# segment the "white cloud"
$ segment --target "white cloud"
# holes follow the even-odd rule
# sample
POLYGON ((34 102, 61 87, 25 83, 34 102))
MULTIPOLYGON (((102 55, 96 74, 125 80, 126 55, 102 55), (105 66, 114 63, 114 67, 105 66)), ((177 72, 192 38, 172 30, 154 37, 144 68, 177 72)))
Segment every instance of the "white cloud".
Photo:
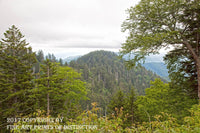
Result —
POLYGON ((0 16, 1 20, 0 35, 7 30, 10 26, 14 24, 20 29, 34 49, 38 49, 40 48, 48 51, 49 47, 54 48, 52 49, 59 48, 56 50, 71 48, 76 48, 80 47, 85 48, 111 48, 113 49, 120 48, 120 43, 122 43, 125 39, 124 33, 121 33, 121 25, 126 17, 125 10, 139 1, 127 0, 0 0, 0 16))

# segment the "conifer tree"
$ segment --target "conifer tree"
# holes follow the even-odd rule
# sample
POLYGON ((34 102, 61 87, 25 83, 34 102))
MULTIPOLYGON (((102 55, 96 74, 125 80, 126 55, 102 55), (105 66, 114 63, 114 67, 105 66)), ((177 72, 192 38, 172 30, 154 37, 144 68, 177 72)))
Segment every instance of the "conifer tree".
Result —
POLYGON ((132 124, 138 120, 138 116, 136 115, 137 109, 136 98, 135 89, 133 88, 132 87, 126 99, 125 109, 124 107, 124 109, 127 116, 127 121, 126 123, 131 125, 132 124))
POLYGON ((20 115, 18 114, 25 114, 29 113, 33 110, 32 108, 33 103, 30 97, 30 91, 33 87, 33 74, 32 67, 35 62, 36 62, 35 53, 32 52, 32 49, 28 44, 24 38, 24 37, 18 28, 13 25, 12 27, 7 30, 4 34, 5 38, 0 41, 0 101, 1 123, 5 121, 7 117, 15 117, 20 115))
POLYGON ((63 66, 64 64, 62 58, 59 59, 60 66, 63 66))
MULTIPOLYGON (((49 91, 53 89, 54 86, 51 84, 53 84, 55 79, 52 76, 56 74, 56 70, 58 66, 56 63, 52 63, 49 59, 47 59, 45 60, 43 65, 41 65, 42 73, 41 78, 37 80, 38 85, 40 93, 42 93, 46 94, 47 108, 47 117, 50 113, 50 93, 49 91)), ((40 103, 44 104, 43 102, 40 103)))
POLYGON ((42 50, 39 50, 36 55, 36 59, 37 57, 38 62, 42 63, 44 60, 44 54, 42 50))
POLYGON ((113 114, 117 115, 118 110, 121 110, 119 109, 124 108, 125 102, 125 97, 123 92, 121 91, 123 90, 119 90, 119 91, 115 93, 115 94, 112 98, 108 106, 108 110, 109 108, 108 112, 111 113, 115 113, 113 114))
POLYGON ((72 115, 76 114, 76 108, 78 105, 79 101, 81 98, 85 98, 86 94, 85 83, 80 80, 81 75, 72 69, 68 67, 62 67, 58 65, 59 63, 52 62, 48 59, 47 58, 41 66, 41 77, 36 80, 37 82, 37 87, 39 91, 38 98, 39 104, 38 108, 47 111, 47 116, 51 115, 52 116, 56 116, 59 114, 65 115, 68 117, 72 116, 72 115))

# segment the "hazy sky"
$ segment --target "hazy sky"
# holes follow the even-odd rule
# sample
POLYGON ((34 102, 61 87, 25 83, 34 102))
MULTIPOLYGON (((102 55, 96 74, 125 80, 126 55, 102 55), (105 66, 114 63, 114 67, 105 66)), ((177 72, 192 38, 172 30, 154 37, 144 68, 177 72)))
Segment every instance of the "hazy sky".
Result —
POLYGON ((125 20, 127 15, 125 11, 128 8, 137 4, 139 0, 0 0, 0 34, 0 38, 2 38, 5 31, 14 24, 18 27, 25 36, 26 39, 30 44, 35 51, 41 49, 47 52, 54 53, 58 57, 66 57, 70 55, 78 55, 86 53, 92 50, 99 49, 103 49, 117 51, 120 49, 121 45, 125 40, 125 33, 121 33, 121 23, 125 20))

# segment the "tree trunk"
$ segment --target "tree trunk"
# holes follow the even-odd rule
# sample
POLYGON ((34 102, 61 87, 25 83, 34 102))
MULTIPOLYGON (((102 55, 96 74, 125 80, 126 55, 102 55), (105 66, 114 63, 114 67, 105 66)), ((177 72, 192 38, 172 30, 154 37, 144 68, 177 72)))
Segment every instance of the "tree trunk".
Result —
POLYGON ((134 123, 134 117, 133 119, 134 115, 133 106, 134 101, 132 101, 131 106, 131 116, 132 114, 131 119, 132 123, 134 123))
MULTIPOLYGON (((16 75, 17 75, 16 65, 17 67, 16 62, 15 60, 14 62, 13 70, 13 74, 14 78, 13 76, 14 91, 15 94, 18 93, 16 92, 21 90, 17 90, 16 85, 17 79, 16 75)), ((14 98, 14 103, 16 104, 18 101, 18 99, 16 95, 14 98)), ((18 111, 18 107, 17 109, 16 107, 14 116, 16 117, 18 111)), ((13 52, 13 57, 15 57, 15 50, 13 49, 12 48, 13 52)), ((14 43, 15 43, 15 42, 14 41, 14 43)))
POLYGON ((196 64, 197 70, 197 74, 198 88, 198 93, 199 103, 200 105, 200 62, 199 58, 197 63, 196 64))
MULTIPOLYGON (((47 94, 47 118, 49 116, 50 112, 49 107, 50 109, 49 105, 50 107, 49 102, 50 102, 49 97, 49 92, 47 94)), ((48 68, 47 72, 48 82, 47 88, 49 91, 49 77, 50 76, 49 72, 50 74, 49 70, 50 72, 49 68, 50 69, 48 65, 48 67, 47 70, 48 68)))
POLYGON ((47 117, 48 117, 50 113, 49 110, 49 92, 47 95, 47 117))
POLYGON ((199 105, 200 103, 200 60, 199 53, 196 53, 192 47, 186 40, 185 38, 183 43, 188 49, 191 53, 196 65, 197 73, 197 77, 198 87, 198 91, 197 94, 198 92, 199 105))

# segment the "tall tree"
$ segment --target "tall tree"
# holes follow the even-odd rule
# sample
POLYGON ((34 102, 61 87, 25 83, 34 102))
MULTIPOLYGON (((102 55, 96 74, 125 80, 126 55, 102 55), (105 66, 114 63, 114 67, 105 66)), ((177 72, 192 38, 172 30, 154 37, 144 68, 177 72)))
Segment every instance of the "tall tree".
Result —
POLYGON ((6 117, 14 117, 20 115, 18 114, 23 114, 31 113, 33 109, 33 99, 32 102, 29 96, 31 95, 29 91, 33 88, 33 73, 32 68, 34 63, 36 62, 35 53, 32 52, 32 49, 28 44, 24 38, 24 37, 18 28, 17 28, 13 25, 12 27, 7 30, 4 34, 5 38, 0 41, 0 97, 0 102, 1 122, 4 121, 6 117))
POLYGON ((44 54, 42 50, 39 50, 36 54, 37 63, 35 63, 33 69, 34 67, 34 72, 37 73, 36 75, 36 79, 37 78, 40 72, 40 63, 43 63, 44 59, 44 54))
POLYGON ((47 58, 41 66, 41 74, 40 78, 37 79, 37 87, 39 91, 40 94, 38 96, 40 105, 38 107, 39 109, 46 110, 47 112, 47 116, 51 115, 56 117, 59 113, 68 117, 74 117, 76 114, 78 110, 78 105, 80 101, 81 98, 82 100, 86 98, 86 94, 85 83, 80 80, 81 75, 73 70, 72 68, 59 66, 58 63, 52 62, 48 59, 47 58))
POLYGON ((134 7, 131 7, 128 11, 129 16, 126 20, 122 25, 123 31, 129 31, 129 35, 125 43, 123 44, 121 53, 123 55, 134 52, 135 56, 133 59, 130 59, 129 64, 131 66, 135 65, 144 58, 151 53, 155 54, 158 53, 161 48, 167 48, 170 46, 175 46, 173 47, 181 46, 185 47, 189 52, 189 53, 194 60, 197 73, 198 90, 197 94, 200 101, 200 22, 200 4, 199 0, 167 0, 169 1, 163 0, 141 0, 139 4, 134 7))
POLYGON ((60 66, 63 66, 64 64, 62 58, 59 59, 60 66))
POLYGON ((51 115, 50 114, 50 92, 53 88, 54 89, 55 86, 52 85, 56 79, 54 79, 53 75, 57 74, 56 73, 56 72, 58 65, 56 63, 52 63, 49 59, 47 59, 44 61, 44 65, 40 66, 42 67, 42 71, 44 73, 42 74, 40 79, 38 79, 39 83, 39 88, 42 88, 39 90, 44 90, 42 91, 46 92, 47 104, 47 116, 51 115))
POLYGON ((39 50, 36 55, 36 59, 37 57, 38 62, 42 63, 44 60, 44 54, 42 50, 39 50))
POLYGON ((124 108, 125 112, 126 113, 128 114, 127 123, 131 124, 130 125, 137 121, 138 121, 138 116, 136 115, 137 109, 136 98, 135 89, 133 88, 132 87, 126 99, 125 110, 124 108))

